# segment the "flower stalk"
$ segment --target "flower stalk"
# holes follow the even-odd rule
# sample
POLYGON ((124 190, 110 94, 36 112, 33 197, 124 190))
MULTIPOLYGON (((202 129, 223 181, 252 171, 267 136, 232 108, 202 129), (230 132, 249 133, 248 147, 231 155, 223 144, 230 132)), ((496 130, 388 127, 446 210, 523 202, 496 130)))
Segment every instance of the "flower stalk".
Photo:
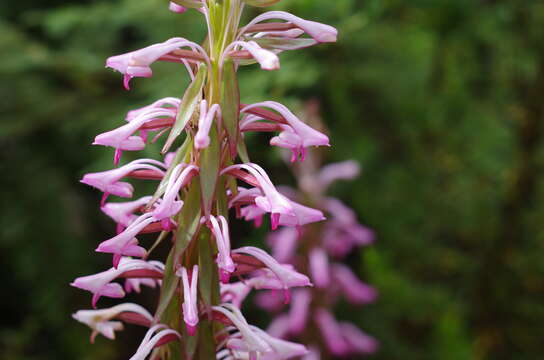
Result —
POLYGON ((287 359, 301 356, 308 351, 304 346, 275 338, 247 323, 239 308, 250 289, 273 289, 283 291, 285 302, 290 301, 290 288, 313 286, 308 278, 290 265, 279 262, 263 250, 250 246, 232 249, 229 231, 229 213, 260 223, 269 212, 272 228, 301 226, 324 219, 322 212, 296 203, 278 192, 263 168, 251 162, 244 141, 245 131, 279 132, 270 144, 290 149, 293 153, 292 161, 303 161, 308 146, 329 146, 328 137, 309 127, 281 104, 267 101, 247 106, 241 104, 236 71, 242 66, 257 63, 265 70, 278 70, 280 52, 336 40, 336 30, 329 26, 302 19, 288 13, 275 11, 264 13, 245 26, 239 26, 245 5, 264 7, 277 2, 269 0, 175 0, 168 8, 175 13, 182 14, 193 8, 203 15, 209 33, 203 45, 178 37, 125 54, 110 57, 105 64, 123 74, 125 89, 134 77, 152 77, 151 65, 157 62, 181 63, 192 80, 181 99, 169 97, 128 113, 125 125, 97 136, 93 144, 114 147, 114 169, 85 175, 82 182, 103 192, 101 210, 117 223, 117 235, 99 244, 95 251, 112 255, 112 269, 77 279, 71 285, 93 292, 92 305, 96 306, 101 297, 123 298, 128 291, 141 291, 141 286, 160 287, 157 306, 151 319, 146 309, 139 308, 132 317, 123 313, 126 307, 100 312, 99 320, 88 320, 93 313, 76 313, 75 318, 91 326, 94 336, 100 333, 110 338, 123 327, 121 321, 139 316, 139 324, 150 329, 132 359, 287 359), (141 159, 120 166, 123 152, 143 150, 149 142, 156 141, 166 133, 160 160, 141 159), (126 178, 136 178, 157 182, 156 192, 140 199, 126 202, 108 202, 109 196, 132 198, 134 187, 126 178), (170 250, 165 262, 149 260, 155 247, 162 242, 169 242, 170 250), (155 243, 148 247, 146 236, 159 233, 155 243), (125 278, 125 291, 117 281, 125 278), (285 21, 281 23, 262 23, 269 20, 285 21), (238 180, 251 187, 239 186, 238 180))

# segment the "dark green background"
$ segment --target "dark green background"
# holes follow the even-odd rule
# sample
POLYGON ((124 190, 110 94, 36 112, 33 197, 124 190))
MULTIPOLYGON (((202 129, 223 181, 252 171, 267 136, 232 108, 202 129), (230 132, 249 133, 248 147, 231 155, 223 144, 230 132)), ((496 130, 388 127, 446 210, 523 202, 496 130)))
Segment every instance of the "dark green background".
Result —
MULTIPOLYGON (((282 55, 282 70, 276 73, 262 72, 254 66, 241 69, 242 100, 246 102, 269 99, 285 102, 298 111, 306 99, 319 99, 333 141, 327 160, 359 159, 365 171, 359 181, 336 185, 332 191, 357 209, 360 219, 378 232, 376 245, 350 258, 360 274, 378 287, 382 296, 377 304, 345 313, 382 342, 381 353, 371 358, 392 360, 539 359, 544 355, 543 177, 542 123, 544 108, 544 2, 528 0, 283 0, 277 7, 336 26, 340 32, 339 43, 282 55)), ((5 360, 128 359, 140 339, 141 329, 122 332, 115 343, 101 337, 93 347, 88 344, 89 329, 70 319, 70 312, 89 306, 90 294, 68 287, 72 278, 104 269, 111 259, 91 251, 113 232, 113 225, 97 210, 99 194, 77 182, 84 172, 110 168, 112 150, 89 146, 95 134, 122 124, 125 111, 163 96, 180 96, 187 80, 183 71, 172 64, 155 64, 153 79, 134 79, 132 92, 122 90, 121 76, 103 68, 106 57, 178 36, 202 41, 204 28, 201 16, 194 12, 178 15, 166 11, 167 1, 154 0, 122 1, 11 0, 0 3, 0 168, 2 193, 0 227, 1 297, 0 358, 5 360)), ((291 182, 276 152, 269 150, 260 137, 249 141, 253 158, 267 165, 277 183, 291 182)), ((258 323, 262 315, 255 311, 249 317, 258 323)), ((144 297, 149 304, 153 292, 146 289, 144 297)))

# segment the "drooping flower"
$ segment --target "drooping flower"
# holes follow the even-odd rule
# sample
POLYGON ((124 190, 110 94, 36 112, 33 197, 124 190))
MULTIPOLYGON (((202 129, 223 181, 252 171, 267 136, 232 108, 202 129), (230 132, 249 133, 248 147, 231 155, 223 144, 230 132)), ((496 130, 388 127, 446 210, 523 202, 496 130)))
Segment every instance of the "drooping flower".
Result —
POLYGON ((134 189, 131 183, 119 181, 124 177, 135 171, 142 170, 149 170, 162 177, 164 175, 164 171, 159 167, 165 167, 162 162, 150 159, 140 159, 131 162, 119 168, 96 173, 91 173, 84 175, 81 182, 85 184, 101 190, 104 194, 102 201, 103 206, 108 195, 111 194, 121 197, 128 198, 132 197, 134 189))
POLYGON ((155 347, 161 346, 169 342, 181 339, 181 335, 176 331, 167 327, 167 325, 159 324, 154 326, 149 329, 141 343, 136 352, 129 360, 144 360, 151 352, 155 347))
POLYGON ((329 42, 336 42, 337 38, 337 30, 332 26, 312 21, 306 20, 289 13, 281 11, 271 11, 262 14, 250 21, 240 32, 242 34, 251 31, 252 26, 267 20, 278 19, 284 20, 301 29, 318 42, 324 43, 329 42))
POLYGON ((122 256, 126 256, 145 257, 146 251, 144 248, 138 245, 138 241, 135 236, 139 234, 145 227, 154 222, 157 221, 151 213, 144 213, 135 220, 122 232, 112 238, 102 242, 98 246, 95 251, 105 253, 110 253, 114 255, 113 260, 114 267, 117 267, 122 256))
POLYGON ((282 104, 271 101, 266 101, 245 106, 241 110, 241 112, 248 113, 257 111, 257 114, 271 121, 280 121, 279 126, 282 129, 280 135, 271 139, 270 144, 291 150, 292 154, 291 162, 293 162, 300 158, 301 162, 305 159, 306 149, 310 146, 330 146, 328 137, 304 123, 282 104), (262 107, 271 109, 281 114, 279 118, 273 113, 258 111, 262 107))
POLYGON ((255 258, 260 261, 266 266, 270 273, 261 271, 260 276, 252 278, 249 282, 254 288, 271 289, 284 289, 287 303, 289 300, 289 294, 288 289, 292 287, 296 287, 313 286, 307 276, 295 271, 289 266, 280 264, 272 257, 263 250, 255 247, 245 246, 232 251, 233 253, 242 254, 247 254, 255 258), (269 275, 273 273, 273 277, 269 275), (278 281, 280 286, 278 288, 278 281))
POLYGON ((124 54, 110 57, 107 59, 106 66, 114 69, 120 72, 124 75, 124 86, 128 91, 130 80, 134 77, 152 77, 151 64, 174 50, 184 47, 188 47, 192 49, 205 59, 209 64, 209 59, 204 49, 198 44, 180 37, 176 37, 165 41, 165 42, 152 45, 139 50, 134 51, 124 54))
POLYGON ((123 323, 120 321, 110 321, 113 319, 118 318, 122 318, 123 315, 130 316, 133 320, 142 323, 148 322, 150 325, 153 320, 153 317, 146 309, 139 305, 131 303, 124 303, 109 308, 98 310, 79 310, 71 316, 78 321, 87 325, 93 330, 91 336, 91 342, 93 343, 97 335, 100 334, 110 339, 115 339, 115 331, 123 330, 123 323))
POLYGON ((93 309, 101 296, 116 298, 121 298, 125 296, 123 289, 120 284, 111 282, 126 273, 131 272, 137 272, 142 277, 156 277, 162 275, 162 270, 155 265, 141 260, 121 258, 117 268, 112 267, 108 270, 92 275, 76 278, 70 285, 93 293, 92 302, 93 309))

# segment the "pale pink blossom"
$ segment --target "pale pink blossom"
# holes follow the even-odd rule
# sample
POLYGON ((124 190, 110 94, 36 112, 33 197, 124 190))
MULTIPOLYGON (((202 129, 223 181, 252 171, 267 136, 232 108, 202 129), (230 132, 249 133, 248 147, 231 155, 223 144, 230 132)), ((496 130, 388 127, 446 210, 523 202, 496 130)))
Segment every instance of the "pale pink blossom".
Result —
POLYGON ((242 303, 249 294, 251 290, 251 286, 241 281, 237 282, 231 283, 220 283, 220 290, 221 302, 226 303, 230 303, 239 308, 241 308, 242 303))
POLYGON ((148 225, 156 221, 156 220, 151 213, 144 213, 135 220, 122 232, 112 238, 105 241, 99 244, 95 251, 105 253, 110 253, 114 255, 113 260, 114 267, 117 267, 121 256, 126 256, 145 257, 147 251, 142 247, 138 246, 138 240, 134 237, 138 234, 148 225))
POLYGON ((164 163, 150 159, 140 159, 131 162, 121 167, 101 172, 85 174, 81 182, 83 183, 101 190, 104 194, 102 201, 103 204, 108 195, 111 194, 126 198, 132 197, 134 189, 131 183, 119 181, 124 177, 136 170, 150 170, 157 173, 157 174, 164 175, 164 171, 158 167, 164 167, 164 163))
POLYGON ((311 300, 312 302, 312 296, 311 292, 306 289, 298 289, 293 292, 293 297, 288 317, 289 321, 289 325, 290 333, 297 335, 303 332, 306 327, 309 315, 311 300))
POLYGON ((285 227, 269 234, 267 238, 267 243, 271 246, 272 250, 272 255, 278 262, 282 263, 289 262, 293 257, 295 253, 297 247, 298 237, 299 236, 298 232, 295 228, 291 227, 285 227))
POLYGON ((121 231, 125 228, 138 217, 138 216, 133 213, 140 208, 145 205, 151 200, 151 196, 146 196, 137 200, 129 202, 109 202, 105 204, 101 208, 102 211, 112 219, 119 225, 118 229, 121 231))
POLYGON ((231 257, 230 251, 231 250, 229 230, 227 220, 222 216, 215 217, 210 215, 209 220, 209 226, 216 240, 218 251, 217 259, 216 260, 219 269, 220 279, 222 283, 228 283, 231 273, 233 273, 235 269, 235 265, 231 257))
POLYGON ((280 68, 279 58, 277 56, 273 51, 266 50, 259 46, 256 42, 252 41, 247 42, 245 41, 233 41, 225 50, 223 56, 237 47, 243 48, 249 52, 253 57, 260 65, 262 70, 276 70, 280 68))
POLYGON ((192 42, 180 37, 174 37, 162 43, 155 44, 141 49, 124 54, 110 57, 107 59, 106 66, 114 69, 124 74, 124 86, 128 91, 130 79, 134 77, 152 77, 152 72, 150 65, 158 59, 174 50, 184 47, 189 47, 199 52, 206 60, 209 64, 209 59, 204 49, 196 43, 192 42))
POLYGON ((125 120, 129 122, 136 118, 140 115, 148 112, 155 109, 166 109, 174 111, 177 113, 181 101, 179 98, 171 97, 166 97, 156 101, 149 105, 136 109, 129 111, 126 116, 125 120))
POLYGON ((316 287, 323 288, 328 288, 330 281, 330 277, 329 260, 326 252, 323 248, 319 247, 314 247, 309 254, 309 258, 310 272, 312 280, 316 287))
POLYGON ((233 253, 246 254, 254 257, 263 263, 274 276, 275 277, 271 277, 266 274, 259 279, 255 277, 248 282, 255 288, 272 289, 278 289, 277 281, 284 291, 288 301, 289 294, 288 289, 292 287, 313 286, 308 278, 308 277, 294 270, 288 265, 278 263, 277 261, 263 250, 259 248, 246 246, 234 250, 233 253))
POLYGON ((271 101, 266 101, 245 106, 241 110, 241 112, 247 112, 253 109, 262 107, 269 108, 277 112, 282 116, 286 123, 279 124, 282 130, 281 134, 271 139, 270 144, 291 150, 292 154, 292 163, 298 159, 304 160, 306 152, 306 148, 310 146, 329 146, 329 138, 325 135, 309 126, 303 122, 297 117, 286 107, 279 103, 271 101))
POLYGON ((162 200, 155 207, 152 213, 155 219, 160 221, 177 214, 181 209, 184 202, 179 197, 179 193, 182 187, 187 185, 193 174, 198 172, 198 167, 194 165, 189 165, 182 163, 176 166, 170 175, 162 200))
POLYGON ((187 9, 186 8, 171 1, 170 0, 169 6, 169 10, 176 13, 183 13, 187 11, 187 9))
POLYGON ((334 182, 338 180, 352 180, 356 178, 360 173, 360 167, 357 161, 351 160, 329 164, 322 167, 318 174, 317 179, 322 191, 326 189, 334 182))
POLYGON ((263 194, 262 196, 257 196, 254 200, 256 205, 261 209, 267 212, 271 213, 271 220, 272 228, 276 229, 279 224, 279 219, 281 214, 286 214, 292 216, 294 216, 293 208, 290 200, 278 192, 272 183, 265 171, 258 164, 249 163, 245 164, 232 165, 222 170, 221 174, 228 173, 229 170, 238 169, 242 169, 247 171, 255 177, 263 194))
POLYGON ((314 317, 326 345, 331 354, 338 356, 346 355, 349 351, 350 346, 343 337, 340 325, 329 311, 323 308, 320 308, 315 311, 314 317))
POLYGON ((231 304, 223 304, 220 306, 214 306, 213 310, 218 312, 227 317, 238 331, 240 336, 236 337, 232 336, 228 338, 225 344, 228 349, 241 350, 248 353, 250 359, 256 359, 258 355, 259 357, 266 353, 272 352, 271 346, 257 334, 255 332, 250 326, 238 308, 231 304))
POLYGON ((152 315, 144 308, 139 305, 131 303, 123 303, 109 308, 97 310, 79 310, 71 316, 78 321, 87 325, 93 330, 91 336, 91 343, 93 343, 97 335, 101 334, 107 338, 111 339, 115 339, 115 331, 123 330, 123 323, 119 321, 110 321, 123 313, 129 313, 141 317, 150 323, 153 321, 152 315))
POLYGON ((151 352, 155 347, 166 344, 168 342, 181 339, 181 335, 177 331, 170 329, 165 325, 159 324, 154 326, 149 329, 141 343, 136 352, 129 360, 144 360, 151 352))
POLYGON ((120 284, 111 282, 125 273, 132 271, 138 271, 143 274, 149 273, 149 275, 156 276, 156 274, 162 274, 162 269, 151 263, 151 264, 145 261, 126 258, 121 258, 117 268, 111 268, 108 270, 92 275, 76 278, 70 285, 93 293, 92 302, 92 306, 95 307, 97 302, 101 296, 116 298, 121 298, 125 296, 123 289, 120 284))
POLYGON ((208 105, 206 100, 202 100, 200 106, 200 115, 198 125, 198 130, 196 134, 194 139, 195 147, 198 149, 202 149, 208 147, 210 142, 209 133, 212 124, 215 117, 221 117, 221 112, 220 108, 218 104, 213 104, 208 110, 208 105))
POLYGON ((370 336, 366 334, 356 326, 350 323, 342 322, 340 325, 341 332, 344 339, 348 343, 350 353, 371 354, 376 352, 379 348, 379 344, 377 340, 370 336))
POLYGON ((332 274, 336 284, 338 285, 346 297, 351 303, 358 304, 364 304, 374 302, 377 297, 377 291, 372 287, 362 282, 357 277, 348 267, 342 264, 334 264, 332 267, 332 274))
POLYGON ((175 118, 176 114, 175 110, 164 108, 156 108, 142 113, 138 116, 126 124, 113 130, 97 135, 92 145, 98 145, 109 146, 116 149, 114 160, 114 164, 117 165, 120 159, 122 151, 134 151, 143 150, 145 147, 145 140, 140 136, 134 136, 133 134, 141 128, 145 123, 162 118, 175 118))
POLYGON ((332 26, 312 21, 306 20, 289 13, 281 11, 271 11, 262 14, 250 21, 240 32, 240 34, 244 34, 252 25, 268 20, 279 19, 284 20, 295 25, 306 32, 310 36, 317 41, 322 43, 331 42, 336 42, 337 38, 337 30, 332 26))
POLYGON ((197 297, 198 271, 198 265, 194 265, 191 274, 191 278, 189 281, 189 276, 185 267, 181 267, 176 274, 181 277, 182 280, 184 301, 182 305, 183 313, 183 317, 188 333, 192 336, 196 334, 197 325, 199 321, 197 297))
POLYGON ((288 336, 291 331, 290 325, 290 320, 289 315, 285 314, 280 314, 273 319, 266 330, 267 333, 277 338, 284 338, 288 336))

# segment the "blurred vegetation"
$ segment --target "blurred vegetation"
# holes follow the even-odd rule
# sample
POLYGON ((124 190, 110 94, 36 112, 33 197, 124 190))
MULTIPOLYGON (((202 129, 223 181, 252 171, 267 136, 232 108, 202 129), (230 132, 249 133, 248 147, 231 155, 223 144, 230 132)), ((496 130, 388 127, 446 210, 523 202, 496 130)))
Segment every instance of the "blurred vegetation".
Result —
MULTIPOLYGON (((241 70, 242 101, 274 99, 299 109, 304 100, 318 98, 334 144, 329 154, 330 161, 354 158, 362 162, 364 174, 358 182, 336 185, 335 192, 356 208, 362 221, 377 230, 378 243, 351 260, 361 274, 381 290, 379 303, 347 314, 383 343, 375 359, 516 359, 538 359, 544 352, 544 261, 544 216, 542 123, 544 112, 544 2, 522 0, 283 0, 278 7, 340 28, 339 43, 282 55, 282 71, 273 74, 250 67, 241 70)), ((183 71, 170 64, 155 64, 152 80, 134 79, 132 92, 123 92, 120 75, 104 69, 105 58, 178 35, 202 41, 204 28, 200 16, 193 12, 182 15, 169 13, 164 0, 114 1, 29 0, 0 2, 0 107, 1 209, 0 256, 2 275, 0 358, 8 360, 97 359, 127 359, 138 342, 141 330, 126 329, 115 343, 102 338, 93 346, 88 345, 88 329, 72 320, 69 314, 82 307, 88 307, 90 296, 67 286, 73 278, 106 268, 110 257, 95 255, 92 250, 114 230, 97 208, 99 194, 77 182, 84 172, 110 168, 112 151, 89 146, 95 134, 119 125, 126 111, 163 96, 180 96, 187 80, 183 71)), ((250 140, 253 156, 266 163, 277 183, 290 181, 278 156, 257 138, 250 140)))

